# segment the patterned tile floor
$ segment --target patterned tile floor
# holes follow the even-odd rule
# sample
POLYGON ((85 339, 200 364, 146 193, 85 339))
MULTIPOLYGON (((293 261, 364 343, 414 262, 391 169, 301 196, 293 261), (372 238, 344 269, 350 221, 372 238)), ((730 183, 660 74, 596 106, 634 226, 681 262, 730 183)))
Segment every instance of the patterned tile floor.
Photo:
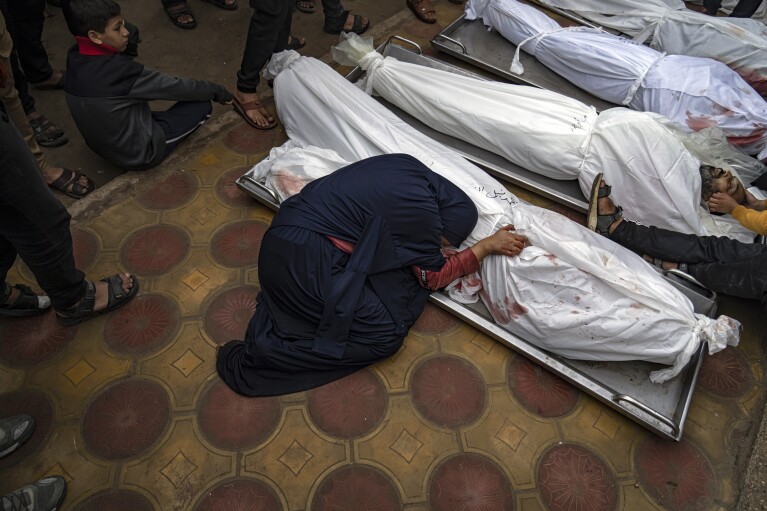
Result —
MULTIPOLYGON (((228 113, 161 169, 141 175, 142 184, 115 195, 73 227, 77 264, 92 277, 111 274, 118 267, 141 276, 142 291, 134 302, 120 311, 73 328, 60 328, 52 317, 0 322, 0 414, 29 413, 39 420, 35 435, 18 452, 0 461, 0 494, 48 474, 63 474, 70 486, 64 509, 112 511, 177 510, 446 510, 579 510, 732 510, 765 398, 763 321, 758 304, 725 299, 722 310, 744 321, 742 346, 705 359, 683 441, 665 442, 441 310, 429 305, 396 356, 338 382, 307 392, 275 398, 248 399, 237 396, 221 383, 214 371, 215 346, 242 336, 258 292, 257 257, 260 240, 273 214, 237 190, 232 181, 284 139, 283 131, 258 132, 228 113)), ((440 29, 408 19, 397 30, 424 44, 440 29)), ((582 221, 577 214, 515 189, 527 199, 582 221)), ((440 22, 455 19, 454 8, 440 4, 440 22)), ((29 271, 18 264, 11 277, 31 283, 29 271)))

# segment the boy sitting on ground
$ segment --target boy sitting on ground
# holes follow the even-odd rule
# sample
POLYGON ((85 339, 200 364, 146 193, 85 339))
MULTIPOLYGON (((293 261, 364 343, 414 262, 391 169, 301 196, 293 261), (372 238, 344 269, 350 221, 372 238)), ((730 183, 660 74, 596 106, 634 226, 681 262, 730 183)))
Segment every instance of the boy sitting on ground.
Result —
POLYGON ((77 41, 68 54, 65 92, 67 103, 73 118, 86 143, 93 151, 118 166, 128 170, 144 170, 158 165, 176 146, 209 118, 212 110, 211 100, 228 105, 233 95, 223 86, 207 81, 174 77, 150 70, 122 54, 128 43, 128 35, 119 5, 112 0, 71 0, 70 5, 72 29, 77 41), (149 105, 150 100, 172 100, 179 101, 166 111, 151 111, 149 105))

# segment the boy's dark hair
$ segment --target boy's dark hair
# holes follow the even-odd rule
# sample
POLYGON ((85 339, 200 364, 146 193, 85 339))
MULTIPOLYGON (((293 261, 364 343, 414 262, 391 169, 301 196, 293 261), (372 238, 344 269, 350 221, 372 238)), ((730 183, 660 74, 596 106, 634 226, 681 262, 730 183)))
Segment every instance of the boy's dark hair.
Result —
POLYGON ((70 31, 75 36, 87 37, 89 31, 93 30, 100 33, 104 33, 108 20, 116 16, 120 16, 121 10, 119 4, 112 0, 70 0, 67 19, 67 24, 70 31))

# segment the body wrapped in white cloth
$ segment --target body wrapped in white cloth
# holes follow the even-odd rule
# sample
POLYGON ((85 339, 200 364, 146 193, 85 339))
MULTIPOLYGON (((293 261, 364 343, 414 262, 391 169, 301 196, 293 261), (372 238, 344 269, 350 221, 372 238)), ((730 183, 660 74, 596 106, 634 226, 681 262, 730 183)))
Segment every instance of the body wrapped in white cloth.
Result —
POLYGON ((416 131, 321 62, 287 51, 272 57, 267 71, 275 78, 275 98, 278 111, 291 140, 252 170, 253 177, 276 187, 280 198, 296 192, 299 185, 354 161, 379 154, 408 153, 463 189, 476 204, 480 219, 465 244, 473 244, 510 222, 534 244, 523 251, 523 257, 488 256, 481 264, 481 286, 474 275, 450 284, 452 297, 464 301, 476 300, 479 293, 500 325, 544 348, 574 358, 590 360, 646 360, 672 366, 652 373, 652 380, 662 382, 678 374, 702 341, 709 342, 709 350, 718 351, 728 344, 737 344, 740 324, 724 316, 715 321, 694 313, 690 302, 666 282, 638 256, 557 214, 521 202, 497 181, 450 150, 416 131))
POLYGON ((767 158, 767 102, 734 71, 722 63, 712 59, 679 55, 666 55, 639 43, 596 29, 585 27, 562 28, 558 23, 536 8, 513 0, 468 0, 466 7, 467 19, 481 19, 485 25, 492 27, 517 47, 511 70, 520 75, 525 71, 519 61, 520 49, 532 55, 548 68, 601 99, 639 111, 655 112, 667 117, 689 132, 712 126, 718 126, 731 144, 760 159, 767 158))
MULTIPOLYGON (((684 134, 664 124, 667 120, 655 114, 616 108, 597 114, 593 108, 559 94, 531 87, 481 80, 382 56, 374 50, 370 41, 351 35, 333 49, 333 58, 345 65, 359 65, 368 72, 361 86, 367 91, 376 93, 432 128, 493 152, 533 172, 560 179, 578 179, 584 195, 588 196, 593 178, 601 171, 613 186, 616 201, 622 205, 628 217, 646 224, 698 235, 725 235, 743 240, 752 239, 754 235, 730 217, 714 217, 700 204, 701 180, 699 168, 702 159, 711 164, 726 163, 709 161, 709 156, 692 151, 692 141, 684 134)), ((725 143, 726 150, 738 157, 750 160, 725 143)), ((755 169, 749 180, 759 173, 755 169)))
POLYGON ((767 27, 758 20, 752 19, 713 17, 687 9, 681 0, 538 0, 544 5, 572 11, 600 25, 618 30, 641 42, 651 38, 651 45, 658 50, 671 55, 684 55, 711 58, 727 65, 734 70, 762 96, 767 96, 767 27))

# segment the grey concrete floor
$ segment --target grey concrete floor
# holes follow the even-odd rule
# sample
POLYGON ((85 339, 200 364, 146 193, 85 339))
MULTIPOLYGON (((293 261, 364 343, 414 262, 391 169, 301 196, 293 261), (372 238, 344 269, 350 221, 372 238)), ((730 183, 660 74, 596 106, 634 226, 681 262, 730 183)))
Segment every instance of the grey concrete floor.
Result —
MULTIPOLYGON (((122 0, 124 18, 140 27, 142 41, 139 48, 139 61, 148 67, 175 75, 205 79, 222 83, 230 89, 234 89, 235 73, 239 66, 251 11, 243 0, 239 10, 231 12, 222 10, 199 0, 188 0, 199 22, 195 30, 184 30, 174 27, 163 11, 160 0, 122 0)), ((45 150, 52 164, 84 170, 100 187, 124 173, 90 151, 80 137, 68 112, 62 91, 33 91, 38 110, 67 131, 71 141, 63 147, 45 150)), ((760 432, 750 459, 747 473, 743 476, 740 503, 737 509, 743 511, 767 510, 767 421, 763 420, 760 432)), ((293 20, 293 34, 306 37, 309 43, 300 53, 317 57, 325 55, 337 40, 337 36, 323 33, 323 18, 318 0, 318 11, 313 14, 295 12, 293 20)), ((64 69, 67 50, 75 42, 67 30, 60 9, 49 6, 44 36, 44 40, 51 62, 56 68, 64 69)), ((404 1, 344 0, 345 7, 370 18, 373 27, 384 24, 394 15, 403 16, 404 1)), ((230 107, 214 105, 214 117, 226 112, 230 107)), ((60 195, 67 205, 74 202, 60 195)))

